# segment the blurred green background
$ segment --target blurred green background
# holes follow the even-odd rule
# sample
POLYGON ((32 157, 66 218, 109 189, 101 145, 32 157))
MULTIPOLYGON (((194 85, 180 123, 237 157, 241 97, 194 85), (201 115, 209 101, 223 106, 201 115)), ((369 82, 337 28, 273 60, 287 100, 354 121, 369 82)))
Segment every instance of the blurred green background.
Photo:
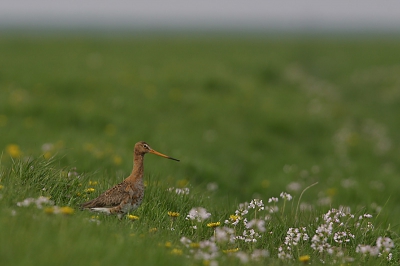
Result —
POLYGON ((3 35, 0 39, 0 144, 2 165, 10 165, 12 157, 21 158, 44 156, 48 158, 55 155, 61 166, 75 167, 77 172, 90 174, 92 180, 99 180, 115 184, 128 175, 132 167, 132 153, 135 142, 142 140, 148 142, 154 149, 182 160, 177 163, 150 155, 146 156, 146 175, 152 175, 175 186, 189 186, 207 189, 219 188, 213 192, 216 198, 235 202, 257 197, 266 199, 286 190, 297 197, 305 187, 315 182, 320 182, 303 196, 304 200, 324 205, 360 207, 375 204, 385 207, 389 221, 397 221, 400 216, 400 196, 398 192, 400 185, 400 119, 400 39, 387 37, 379 38, 365 36, 349 38, 340 37, 238 36, 119 36, 73 35, 57 36, 52 34, 33 36, 3 35))

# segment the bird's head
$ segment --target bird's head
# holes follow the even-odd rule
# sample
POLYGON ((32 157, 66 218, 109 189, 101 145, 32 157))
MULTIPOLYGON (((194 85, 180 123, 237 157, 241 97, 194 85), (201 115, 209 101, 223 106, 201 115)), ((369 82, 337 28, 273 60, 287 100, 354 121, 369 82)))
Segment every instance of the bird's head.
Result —
POLYGON ((147 153, 151 153, 162 157, 177 161, 181 161, 156 151, 149 146, 146 142, 142 141, 135 143, 135 147, 134 150, 136 154, 138 154, 143 155, 147 153))

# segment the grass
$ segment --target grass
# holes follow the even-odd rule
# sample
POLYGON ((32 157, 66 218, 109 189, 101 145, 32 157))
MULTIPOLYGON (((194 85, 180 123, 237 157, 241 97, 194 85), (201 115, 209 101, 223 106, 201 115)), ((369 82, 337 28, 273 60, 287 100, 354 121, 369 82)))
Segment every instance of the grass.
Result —
POLYGON ((0 38, 0 122, 2 155, 0 169, 1 200, 0 237, 11 241, 2 241, 0 255, 5 264, 97 264, 137 262, 148 265, 161 264, 239 264, 259 255, 259 264, 300 264, 299 259, 318 264, 396 264, 399 259, 398 221, 400 217, 399 196, 399 123, 396 115, 399 111, 399 41, 395 39, 256 38, 132 37, 4 37, 0 38), (132 214, 140 218, 135 221, 78 211, 79 203, 94 197, 127 176, 131 171, 133 145, 140 140, 145 140, 155 149, 182 160, 178 163, 147 155, 145 164, 146 194, 143 205, 132 214), (333 249, 320 253, 312 247, 315 231, 326 226, 322 215, 341 207, 343 225, 333 224, 332 233, 326 236, 333 249), (378 237, 388 237, 394 241, 392 259, 389 263, 384 257, 366 256, 355 250, 375 246, 378 237), (255 243, 238 238, 232 243, 220 240, 216 236, 236 230, 234 236, 243 236, 246 222, 256 223, 262 218, 266 232, 254 225, 260 236, 255 243), (41 196, 50 197, 56 206, 74 208, 73 214, 51 214, 48 207, 17 207, 18 202, 41 196), (241 203, 262 198, 265 210, 248 209, 249 214, 242 214, 237 226, 225 223, 241 203), (193 207, 204 207, 212 216, 200 223, 185 219, 193 207), (289 228, 297 228, 308 236, 300 235, 298 240, 287 236, 289 228), (343 231, 355 236, 342 244, 337 238, 343 231), (190 193, 177 195, 171 188, 190 188, 190 193), (285 202, 279 195, 284 190, 294 198, 285 202), (215 230, 206 225, 212 222, 221 222, 215 230), (176 218, 168 217, 168 211, 180 213, 176 218), (267 203, 272 196, 280 201, 267 203), (269 212, 274 203, 279 210, 269 212), (358 218, 371 213, 372 218, 358 218))

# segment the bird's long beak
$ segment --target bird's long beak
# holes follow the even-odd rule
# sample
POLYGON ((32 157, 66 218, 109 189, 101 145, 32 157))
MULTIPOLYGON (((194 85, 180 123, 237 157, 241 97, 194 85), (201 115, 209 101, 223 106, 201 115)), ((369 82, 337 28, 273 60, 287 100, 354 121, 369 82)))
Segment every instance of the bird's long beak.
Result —
POLYGON ((176 159, 161 153, 156 151, 152 149, 150 149, 149 152, 156 155, 169 159, 177 161, 181 161, 178 159, 176 159))

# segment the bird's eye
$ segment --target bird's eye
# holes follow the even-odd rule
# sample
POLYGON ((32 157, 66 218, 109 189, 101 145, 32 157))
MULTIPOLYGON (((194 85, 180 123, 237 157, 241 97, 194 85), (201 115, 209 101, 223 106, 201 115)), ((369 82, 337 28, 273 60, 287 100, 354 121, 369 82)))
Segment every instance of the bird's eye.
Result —
POLYGON ((149 149, 149 146, 146 144, 144 144, 144 147, 147 149, 149 149))

